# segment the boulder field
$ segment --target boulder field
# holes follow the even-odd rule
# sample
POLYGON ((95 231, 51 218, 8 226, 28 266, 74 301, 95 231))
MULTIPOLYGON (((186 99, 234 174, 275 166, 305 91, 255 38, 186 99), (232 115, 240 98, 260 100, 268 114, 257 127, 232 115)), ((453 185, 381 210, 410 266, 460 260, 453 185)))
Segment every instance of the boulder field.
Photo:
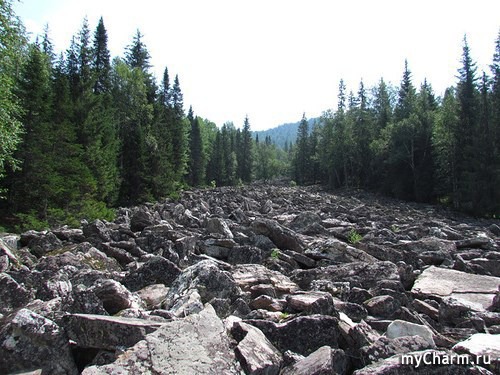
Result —
POLYGON ((83 222, 80 228, 63 227, 41 232, 0 235, 0 374, 284 374, 357 374, 500 374, 500 229, 498 221, 473 218, 441 207, 402 202, 357 191, 328 192, 318 187, 253 185, 184 191, 178 199, 118 209, 114 222, 83 222))

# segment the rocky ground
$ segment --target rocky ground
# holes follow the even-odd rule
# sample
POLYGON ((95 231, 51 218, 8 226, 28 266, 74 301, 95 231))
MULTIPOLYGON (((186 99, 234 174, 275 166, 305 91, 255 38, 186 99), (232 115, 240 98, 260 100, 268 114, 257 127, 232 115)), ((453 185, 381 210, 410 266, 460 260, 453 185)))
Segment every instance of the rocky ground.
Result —
POLYGON ((63 228, 46 232, 29 231, 20 235, 3 235, 0 243, 0 373, 67 374, 401 374, 500 374, 500 229, 498 222, 474 219, 432 206, 404 203, 357 192, 326 193, 317 187, 252 186, 186 191, 180 199, 119 210, 116 221, 84 223, 80 229, 63 228))

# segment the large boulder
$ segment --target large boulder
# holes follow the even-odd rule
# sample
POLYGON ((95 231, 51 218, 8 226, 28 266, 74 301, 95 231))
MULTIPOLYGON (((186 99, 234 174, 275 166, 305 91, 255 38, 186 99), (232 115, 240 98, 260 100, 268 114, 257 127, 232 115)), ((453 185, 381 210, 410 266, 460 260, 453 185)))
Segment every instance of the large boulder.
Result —
POLYGON ((472 304, 483 310, 488 310, 493 303, 494 297, 500 286, 500 278, 491 276, 477 275, 459 271, 431 266, 423 271, 421 275, 416 280, 411 292, 418 297, 428 297, 439 300, 445 297, 451 297, 467 304, 472 304))
POLYGON ((116 350, 122 347, 131 347, 141 340, 145 338, 147 334, 152 333, 160 327, 162 323, 148 320, 131 318, 106 316, 87 314, 72 314, 64 317, 64 323, 66 331, 70 339, 76 342, 76 345, 83 348, 91 348, 111 350, 116 350))
POLYGON ((361 262, 354 262, 346 264, 335 265, 307 270, 298 270, 294 271, 291 279, 304 289, 310 289, 313 281, 322 280, 329 280, 337 282, 350 282, 351 287, 359 287, 367 289, 372 288, 382 281, 390 280, 399 281, 400 279, 397 266, 394 263, 386 261, 378 261, 373 263, 361 262))
POLYGON ((221 315, 229 315, 232 311, 227 311, 241 294, 241 290, 229 272, 222 270, 216 262, 209 260, 203 260, 183 270, 182 272, 172 284, 165 300, 164 307, 167 309, 174 307, 183 297, 190 294, 190 292, 195 290, 199 294, 202 303, 206 303, 210 302, 215 304, 217 312, 221 315))
POLYGON ((290 280, 290 278, 276 271, 271 270, 261 265, 252 264, 250 265, 239 265, 234 267, 231 273, 237 285, 244 291, 252 291, 252 288, 259 286, 266 286, 267 291, 266 294, 277 297, 295 292, 299 289, 296 283, 290 280))
POLYGON ((338 344, 339 330, 338 325, 339 321, 335 317, 323 315, 311 315, 309 316, 301 316, 282 323, 278 323, 262 320, 246 320, 245 322, 255 326, 260 329, 273 344, 282 352, 289 350, 304 355, 308 355, 324 345, 334 348, 338 348, 338 344))
POLYGON ((294 364, 288 367, 286 367, 282 370, 281 375, 342 375, 346 373, 347 365, 348 361, 343 349, 334 349, 328 346, 323 346, 308 356, 298 361, 294 364))
POLYGON ((32 294, 24 285, 20 284, 7 273, 0 273, 0 313, 4 314, 8 313, 17 308, 23 307, 25 305, 33 298, 32 294))
POLYGON ((433 337, 433 333, 431 329, 426 326, 400 320, 394 320, 388 327, 386 333, 386 337, 391 338, 403 337, 408 336, 419 336, 425 339, 428 343, 430 347, 435 347, 435 343, 433 337))
POLYGON ((160 283, 169 286, 173 283, 176 278, 180 275, 181 271, 174 263, 160 256, 155 256, 145 262, 137 269, 132 271, 124 278, 123 283, 130 291, 137 291, 147 286, 160 283))
POLYGON ((223 324, 211 306, 207 305, 202 312, 188 316, 184 319, 170 322, 165 324, 119 356, 114 363, 101 366, 92 366, 85 369, 81 375, 130 374, 152 375, 157 374, 177 374, 181 375, 204 374, 219 374, 223 375, 240 374, 242 371, 235 357, 234 351, 230 347, 230 343, 223 324))
POLYGON ((278 374, 283 360, 281 353, 279 352, 259 329, 243 322, 236 322, 233 327, 232 332, 233 336, 244 336, 240 340, 235 350, 236 356, 247 374, 267 374, 271 375, 278 374))
POLYGON ((0 333, 0 373, 5 374, 36 369, 42 369, 43 373, 52 374, 79 374, 72 356, 68 338, 61 327, 52 321, 27 309, 20 309, 4 323, 0 333))
POLYGON ((302 252, 305 246, 302 241, 295 232, 281 225, 276 221, 269 219, 260 218, 255 220, 251 223, 251 227, 256 234, 264 235, 271 239, 276 246, 277 247, 282 250, 292 250, 298 252, 302 252))
POLYGON ((490 334, 478 333, 473 335, 466 340, 458 343, 451 348, 456 352, 462 354, 468 354, 476 359, 476 363, 487 368, 494 373, 500 373, 500 334, 490 334))

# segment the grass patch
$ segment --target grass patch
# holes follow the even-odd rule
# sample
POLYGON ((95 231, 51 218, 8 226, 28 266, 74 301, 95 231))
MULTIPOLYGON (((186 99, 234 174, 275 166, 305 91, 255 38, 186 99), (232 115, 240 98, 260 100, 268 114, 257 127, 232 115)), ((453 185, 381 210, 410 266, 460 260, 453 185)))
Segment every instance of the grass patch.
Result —
POLYGON ((349 243, 353 244, 357 244, 358 243, 362 240, 363 236, 356 231, 355 229, 351 229, 347 236, 348 238, 349 243))

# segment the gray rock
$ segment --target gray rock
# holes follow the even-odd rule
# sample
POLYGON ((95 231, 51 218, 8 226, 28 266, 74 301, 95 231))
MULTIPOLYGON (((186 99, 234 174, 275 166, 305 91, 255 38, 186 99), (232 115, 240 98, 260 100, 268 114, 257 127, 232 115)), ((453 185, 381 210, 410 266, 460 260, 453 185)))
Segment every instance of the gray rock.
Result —
POLYGON ((323 346, 304 358, 299 360, 294 364, 292 366, 286 367, 282 370, 281 375, 342 375, 346 373, 347 365, 348 361, 343 349, 333 349, 328 346, 323 346))
POLYGON ((141 208, 133 214, 130 220, 130 229, 134 232, 139 232, 146 228, 155 224, 155 220, 153 216, 147 211, 143 208, 141 208))
POLYGON ((54 250, 59 249, 63 246, 62 241, 57 238, 52 232, 48 232, 47 234, 36 237, 31 240, 28 245, 32 253, 38 257, 41 257, 54 250))
MULTIPOLYGON (((164 308, 169 309, 181 300, 183 296, 187 295, 189 291, 197 290, 201 298, 202 303, 210 302, 215 299, 228 299, 231 303, 241 296, 241 290, 229 272, 222 270, 217 263, 209 260, 203 260, 192 266, 186 268, 172 284, 165 301, 164 308)), ((224 316, 225 312, 217 310, 224 316)))
POLYGON ((435 343, 433 337, 433 333, 430 328, 426 326, 400 320, 394 320, 388 327, 386 333, 386 337, 390 338, 394 338, 408 336, 419 336, 425 339, 428 343, 430 348, 435 348, 435 343))
POLYGON ((277 297, 287 294, 293 293, 294 291, 298 290, 298 286, 290 280, 290 278, 276 271, 273 271, 261 265, 253 265, 238 265, 232 269, 232 276, 239 287, 245 291, 249 291, 254 286, 262 284, 269 285, 273 287, 277 297))
POLYGON ((380 262, 373 263, 359 262, 354 262, 346 264, 336 265, 307 270, 298 270, 293 272, 291 279, 304 289, 309 289, 313 281, 322 279, 338 282, 348 281, 352 287, 360 287, 368 289, 376 285, 378 282, 388 280, 400 280, 397 266, 394 263, 386 261, 380 262))
POLYGON ((142 300, 145 304, 148 309, 157 308, 155 307, 159 306, 166 296, 168 294, 169 288, 162 284, 154 284, 145 287, 137 291, 136 293, 142 300))
POLYGON ((181 270, 172 262, 160 256, 155 256, 148 260, 137 269, 130 272, 129 275, 124 278, 123 283, 129 290, 133 292, 141 289, 149 285, 157 284, 161 283, 167 286, 171 285, 181 273, 181 270))
POLYGON ((468 354, 473 356, 473 358, 478 359, 477 364, 487 368, 494 373, 500 373, 500 334, 493 335, 491 334, 478 333, 473 335, 466 340, 458 343, 451 348, 456 352, 462 354, 468 354))
POLYGON ((297 292, 286 297, 288 308, 292 310, 292 311, 303 312, 307 314, 318 314, 339 316, 334 307, 333 297, 329 293, 323 292, 297 292))
POLYGON ((455 353, 445 350, 425 350, 396 355, 376 362, 361 369, 354 371, 353 375, 402 375, 413 374, 452 375, 473 375, 477 374, 486 375, 494 375, 492 373, 483 368, 475 366, 465 366, 460 364, 450 363, 450 359, 455 353), (427 361, 431 360, 436 364, 427 364, 423 362, 424 355, 427 361))
POLYGON ((362 347, 360 350, 361 359, 360 364, 364 366, 382 359, 390 357, 396 354, 401 354, 420 350, 429 349, 429 344, 426 339, 419 336, 406 336, 404 337, 398 337, 393 339, 386 337, 381 337, 374 343, 368 346, 362 347))
POLYGON ((148 320, 131 318, 106 316, 87 314, 72 314, 64 317, 64 326, 70 339, 76 342, 78 347, 93 348, 111 350, 116 350, 122 347, 130 347, 146 337, 146 335, 155 331, 161 326, 161 323, 148 320))
POLYGON ((376 296, 365 301, 363 304, 366 309, 370 315, 372 315, 387 318, 391 318, 398 311, 401 306, 398 300, 393 297, 389 295, 379 295, 381 296, 376 296))
POLYGON ((422 272, 422 273, 417 279, 411 291, 415 296, 432 297, 440 299, 448 296, 456 299, 466 304, 473 304, 479 309, 486 310, 492 305, 494 297, 500 285, 500 278, 489 276, 471 274, 459 271, 435 267, 431 266, 422 272))
POLYGON ((264 255, 262 250, 257 247, 251 246, 238 246, 231 248, 228 254, 227 261, 232 264, 261 264, 264 259, 264 255))
POLYGON ((224 238, 228 238, 231 239, 235 237, 229 228, 228 224, 223 219, 219 218, 209 218, 206 224, 206 228, 209 233, 218 234, 222 235, 224 238))
POLYGON ((238 334, 244 336, 239 342, 235 350, 236 356, 241 364, 246 374, 251 374, 255 375, 262 374, 274 375, 279 373, 283 359, 281 354, 259 329, 243 322, 236 322, 232 331, 239 331, 238 334))
POLYGON ((40 368, 47 374, 78 374, 70 349, 68 339, 63 330, 52 321, 27 309, 21 309, 8 319, 4 324, 0 332, 0 373, 5 374, 17 371, 25 371, 40 368))
POLYGON ((184 319, 170 322, 165 324, 155 332, 148 335, 142 340, 119 356, 114 363, 102 366, 92 366, 85 369, 81 375, 128 374, 154 375, 159 374, 165 375, 170 374, 186 375, 199 374, 219 374, 223 375, 238 374, 242 372, 232 350, 222 322, 217 316, 211 306, 207 305, 203 311, 198 314, 191 315, 184 319))
POLYGON ((134 296, 127 288, 117 281, 108 279, 98 280, 92 289, 95 294, 101 301, 105 310, 112 316, 122 310, 129 308, 138 308, 140 304, 138 297, 134 296))
POLYGON ((295 232, 281 225, 273 220, 260 218, 255 220, 251 223, 251 227, 256 234, 264 235, 271 239, 276 246, 277 247, 282 250, 291 250, 301 252, 304 250, 304 245, 295 232))
POLYGON ((326 345, 334 348, 338 347, 339 328, 338 327, 339 320, 334 317, 322 315, 310 315, 297 317, 282 323, 277 323, 261 320, 246 320, 245 322, 255 326, 260 329, 273 344, 282 352, 289 350, 304 355, 308 355, 321 347, 326 345))
POLYGON ((82 226, 83 234, 87 240, 95 246, 99 248, 99 245, 104 242, 111 242, 111 232, 109 228, 101 220, 97 220, 91 223, 85 224, 82 226))
POLYGON ((12 312, 13 310, 21 307, 27 304, 33 297, 30 291, 26 289, 24 285, 20 284, 14 279, 9 275, 5 273, 0 273, 0 313, 4 314, 12 312))

